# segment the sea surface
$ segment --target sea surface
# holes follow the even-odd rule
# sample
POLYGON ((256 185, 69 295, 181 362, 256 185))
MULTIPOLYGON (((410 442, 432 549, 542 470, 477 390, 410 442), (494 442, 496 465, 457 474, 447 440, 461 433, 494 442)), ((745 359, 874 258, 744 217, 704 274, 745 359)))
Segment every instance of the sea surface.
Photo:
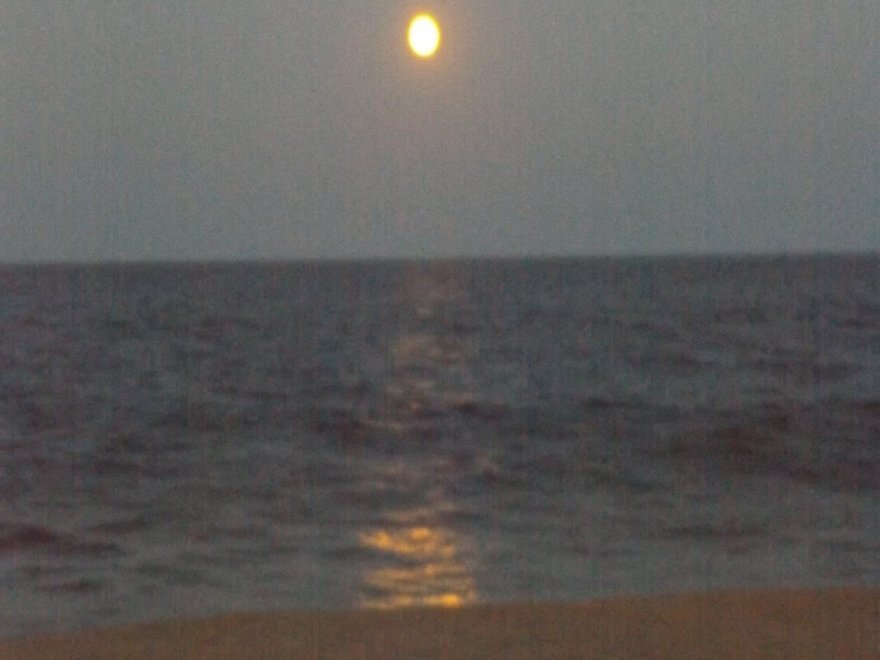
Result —
POLYGON ((575 600, 613 595, 744 587, 849 585, 880 586, 880 257, 876 256, 354 262, 0 267, 0 637, 237 610, 455 605, 523 599, 575 600))

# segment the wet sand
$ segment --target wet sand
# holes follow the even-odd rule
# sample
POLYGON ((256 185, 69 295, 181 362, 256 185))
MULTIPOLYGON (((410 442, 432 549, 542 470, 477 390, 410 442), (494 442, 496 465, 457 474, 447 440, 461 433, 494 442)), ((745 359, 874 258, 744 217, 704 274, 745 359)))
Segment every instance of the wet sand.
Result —
POLYGON ((880 590, 837 589, 821 591, 795 590, 728 592, 650 597, 620 598, 576 604, 533 603, 481 605, 457 609, 362 610, 342 612, 297 611, 284 613, 226 615, 203 620, 176 620, 0 643, 0 660, 147 658, 175 659, 184 658, 300 658, 305 659, 476 658, 739 658, 880 658, 880 590))

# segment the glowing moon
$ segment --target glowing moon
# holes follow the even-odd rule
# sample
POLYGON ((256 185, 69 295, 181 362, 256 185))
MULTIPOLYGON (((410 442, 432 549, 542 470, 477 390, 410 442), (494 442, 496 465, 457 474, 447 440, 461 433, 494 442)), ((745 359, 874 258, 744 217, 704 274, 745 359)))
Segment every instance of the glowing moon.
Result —
POLYGON ((420 14, 413 18, 409 25, 408 34, 408 40, 410 47, 415 54, 423 59, 431 56, 437 51, 440 41, 440 30, 438 25, 434 18, 427 14, 420 14))

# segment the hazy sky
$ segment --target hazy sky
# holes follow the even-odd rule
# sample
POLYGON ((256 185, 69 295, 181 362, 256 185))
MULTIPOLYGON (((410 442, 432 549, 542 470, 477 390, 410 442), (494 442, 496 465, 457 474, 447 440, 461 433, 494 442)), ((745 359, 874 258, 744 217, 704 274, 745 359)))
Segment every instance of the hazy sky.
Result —
POLYGON ((431 0, 418 5, 388 0, 0 0, 0 261, 222 258, 277 258, 851 250, 880 250, 880 2, 873 0, 431 0), (432 61, 415 61, 404 44, 406 23, 417 8, 434 12, 444 32, 441 50, 432 61))

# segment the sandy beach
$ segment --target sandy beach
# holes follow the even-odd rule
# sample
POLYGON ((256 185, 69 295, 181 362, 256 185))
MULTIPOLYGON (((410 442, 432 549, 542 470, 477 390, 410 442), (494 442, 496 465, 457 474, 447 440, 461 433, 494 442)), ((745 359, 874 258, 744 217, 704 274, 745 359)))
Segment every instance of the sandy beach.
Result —
POLYGON ((798 590, 731 592, 626 598, 566 604, 536 603, 481 605, 457 609, 421 609, 233 614, 202 620, 165 621, 118 628, 9 641, 0 646, 2 660, 104 659, 117 658, 342 658, 361 659, 384 658, 784 658, 880 658, 880 590, 837 589, 820 591, 798 590))

